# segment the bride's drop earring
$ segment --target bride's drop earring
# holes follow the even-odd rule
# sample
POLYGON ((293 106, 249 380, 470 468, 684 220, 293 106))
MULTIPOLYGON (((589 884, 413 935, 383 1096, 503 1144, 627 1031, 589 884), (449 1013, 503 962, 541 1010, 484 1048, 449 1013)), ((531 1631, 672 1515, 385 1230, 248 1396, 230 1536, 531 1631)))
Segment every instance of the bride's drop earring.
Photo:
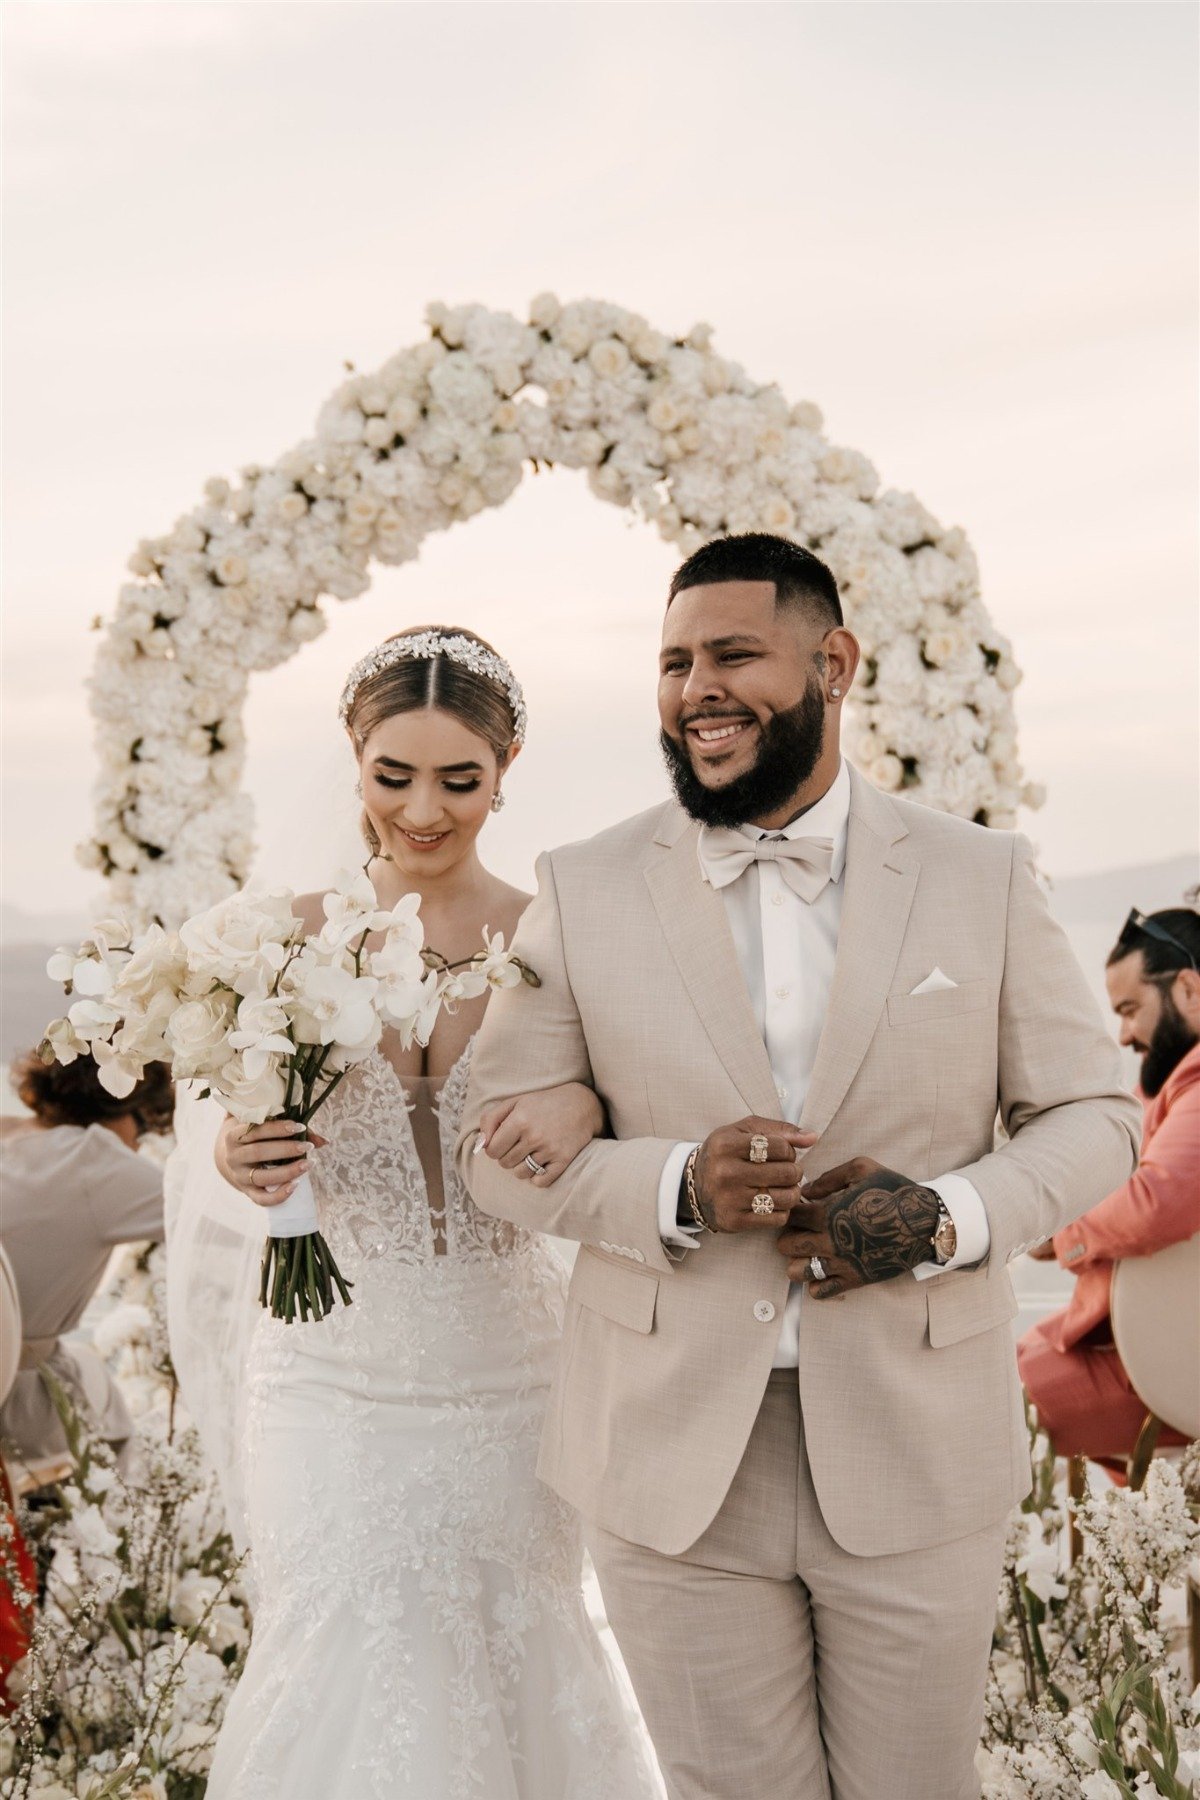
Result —
POLYGON ((503 808, 505 804, 505 796, 502 791, 498 789, 493 796, 490 805, 490 810, 494 813, 499 813, 503 808))
POLYGON ((362 783, 361 778, 356 780, 354 792, 360 800, 363 794, 362 783))

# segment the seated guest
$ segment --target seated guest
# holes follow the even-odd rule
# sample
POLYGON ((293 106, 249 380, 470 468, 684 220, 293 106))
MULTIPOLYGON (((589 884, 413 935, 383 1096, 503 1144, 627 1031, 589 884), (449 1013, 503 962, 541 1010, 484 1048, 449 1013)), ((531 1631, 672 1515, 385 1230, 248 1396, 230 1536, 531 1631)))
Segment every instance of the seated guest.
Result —
POLYGON ((115 1245, 164 1237, 161 1170, 135 1150, 140 1135, 171 1130, 174 1096, 167 1066, 153 1063, 128 1098, 116 1099, 100 1086, 95 1065, 84 1057, 69 1065, 44 1064, 34 1051, 12 1065, 13 1086, 34 1117, 14 1123, 0 1141, 0 1236, 14 1272, 22 1319, 21 1372, 0 1411, 0 1436, 10 1457, 27 1463, 65 1454, 66 1437, 40 1369, 44 1364, 77 1404, 89 1429, 119 1446, 133 1431, 129 1412, 102 1359, 86 1345, 64 1341, 64 1335, 76 1326, 102 1278, 115 1245))
MULTIPOLYGON (((1140 1161, 1130 1180, 1032 1254, 1044 1260, 1055 1259, 1078 1280, 1069 1306, 1035 1326, 1017 1345, 1023 1383, 1059 1455, 1083 1455, 1111 1465, 1118 1475, 1133 1449, 1148 1409, 1132 1389, 1113 1342, 1109 1314, 1110 1278, 1115 1261, 1152 1254, 1200 1232, 1200 914, 1182 907, 1145 916, 1133 910, 1108 960, 1106 979, 1111 1004, 1120 1021, 1120 1042, 1141 1054, 1140 1090, 1146 1112, 1140 1161)), ((1174 1433, 1163 1432, 1161 1444, 1182 1442, 1174 1433)))

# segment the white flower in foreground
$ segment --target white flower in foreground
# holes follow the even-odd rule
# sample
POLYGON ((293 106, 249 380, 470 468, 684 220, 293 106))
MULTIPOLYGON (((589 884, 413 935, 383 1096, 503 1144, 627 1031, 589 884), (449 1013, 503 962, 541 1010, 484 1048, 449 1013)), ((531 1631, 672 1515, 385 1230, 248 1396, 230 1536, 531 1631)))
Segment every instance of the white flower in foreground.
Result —
POLYGON ((69 1019, 63 1018, 53 1022, 47 1029, 44 1041, 52 1052, 56 1061, 65 1066, 76 1060, 79 1055, 87 1050, 87 1041, 76 1032, 69 1019))
POLYGON ((172 1012, 166 1028, 166 1042, 171 1052, 175 1076, 184 1080, 207 1075, 218 1069, 227 1058, 227 1039, 234 1015, 228 992, 220 991, 205 998, 186 1001, 172 1012))
POLYGON ((265 1073, 275 1055, 289 1055, 294 1048, 289 1030, 290 1022, 287 1010, 279 999, 270 996, 256 997, 242 998, 237 1009, 235 1029, 229 1034, 228 1043, 230 1048, 241 1053, 246 1078, 254 1082, 265 1073))
POLYGON ((92 1041, 91 1054, 96 1066, 100 1085, 115 1098, 124 1099, 131 1095, 142 1075, 144 1066, 140 1058, 123 1056, 102 1040, 92 1041))
MULTIPOLYGON (((150 1343, 153 1326, 152 1314, 146 1305, 134 1303, 125 1303, 115 1307, 98 1322, 92 1334, 93 1345, 100 1355, 106 1359, 114 1356, 125 1347, 150 1343)), ((89 1486, 95 1491, 95 1484, 89 1472, 89 1486)))
POLYGON ((523 978, 520 968, 514 961, 510 951, 506 951, 504 934, 500 931, 492 935, 486 926, 483 933, 485 949, 484 954, 475 965, 489 986, 495 989, 511 988, 520 985, 523 978))
POLYGON ((91 1556, 112 1558, 119 1548, 119 1540, 106 1523, 99 1507, 93 1504, 88 1504, 72 1512, 68 1529, 68 1535, 82 1552, 91 1556))
POLYGON ((377 1021, 375 1002, 380 983, 374 976, 356 976, 352 969, 315 962, 306 950, 289 965, 282 987, 297 1043, 359 1045, 368 1039, 377 1021))
POLYGON ((230 1114, 244 1123, 253 1124, 281 1115, 286 1099, 286 1082, 277 1066, 271 1065, 254 1077, 247 1075, 243 1061, 239 1056, 233 1056, 210 1079, 213 1094, 230 1114))
POLYGON ((1122 1800, 1122 1790, 1107 1773, 1098 1770, 1083 1779, 1080 1790, 1083 1800, 1122 1800))
POLYGON ((241 891, 186 921, 179 933, 192 972, 223 980, 235 979, 238 974, 255 975, 264 964, 279 969, 286 959, 286 947, 299 927, 292 911, 292 893, 281 889, 255 893, 241 891))

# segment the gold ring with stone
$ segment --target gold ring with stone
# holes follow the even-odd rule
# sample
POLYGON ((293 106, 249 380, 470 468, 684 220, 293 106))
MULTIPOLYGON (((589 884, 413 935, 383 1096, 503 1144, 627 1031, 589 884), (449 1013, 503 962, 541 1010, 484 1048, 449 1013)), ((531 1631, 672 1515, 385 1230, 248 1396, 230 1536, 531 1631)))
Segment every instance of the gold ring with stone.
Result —
POLYGON ((751 1136, 749 1150, 749 1161, 753 1164, 762 1164, 768 1161, 769 1153, 769 1140, 765 1135, 756 1133, 751 1136))
POLYGON ((767 1215, 775 1212, 775 1204, 770 1194, 762 1193, 754 1196, 751 1205, 752 1212, 757 1215, 767 1215))

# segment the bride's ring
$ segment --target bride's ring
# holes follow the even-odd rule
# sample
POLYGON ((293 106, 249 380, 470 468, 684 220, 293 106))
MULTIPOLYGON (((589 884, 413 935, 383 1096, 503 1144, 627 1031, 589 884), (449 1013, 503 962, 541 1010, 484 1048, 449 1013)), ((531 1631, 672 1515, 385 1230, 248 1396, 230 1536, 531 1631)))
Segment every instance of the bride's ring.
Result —
POLYGON ((527 1155, 524 1159, 524 1164, 534 1176, 543 1176, 546 1172, 546 1167, 542 1165, 531 1155, 527 1155))
POLYGON ((757 1215, 766 1215, 774 1213, 775 1209, 774 1201, 768 1193, 754 1195, 751 1206, 752 1212, 757 1215))
POLYGON ((810 1259, 810 1275, 813 1280, 822 1281, 828 1279, 827 1272, 821 1258, 813 1255, 810 1259))
POLYGON ((765 1135, 756 1133, 750 1137, 749 1150, 749 1161, 753 1164, 762 1164, 768 1160, 769 1152, 769 1140, 765 1135))

